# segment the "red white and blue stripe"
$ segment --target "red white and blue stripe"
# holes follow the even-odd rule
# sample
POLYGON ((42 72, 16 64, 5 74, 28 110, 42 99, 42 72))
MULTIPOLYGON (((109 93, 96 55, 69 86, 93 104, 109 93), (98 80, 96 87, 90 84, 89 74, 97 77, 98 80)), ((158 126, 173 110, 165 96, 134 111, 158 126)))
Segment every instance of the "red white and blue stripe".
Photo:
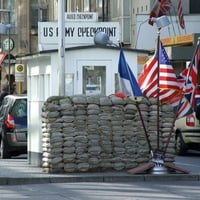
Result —
POLYGON ((120 53, 118 65, 118 70, 120 82, 121 90, 122 93, 127 96, 143 96, 143 95, 139 87, 136 79, 127 62, 126 61, 123 50, 121 47, 120 52, 120 53))

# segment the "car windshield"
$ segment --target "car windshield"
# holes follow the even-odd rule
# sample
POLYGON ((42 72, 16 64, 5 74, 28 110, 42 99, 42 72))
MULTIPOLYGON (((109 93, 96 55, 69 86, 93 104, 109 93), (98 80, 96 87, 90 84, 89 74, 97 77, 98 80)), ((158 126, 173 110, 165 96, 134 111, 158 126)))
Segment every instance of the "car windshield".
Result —
POLYGON ((21 126, 22 124, 22 126, 26 126, 27 124, 27 100, 25 99, 16 99, 15 103, 14 104, 10 113, 14 118, 15 122, 15 124, 17 124, 21 126))

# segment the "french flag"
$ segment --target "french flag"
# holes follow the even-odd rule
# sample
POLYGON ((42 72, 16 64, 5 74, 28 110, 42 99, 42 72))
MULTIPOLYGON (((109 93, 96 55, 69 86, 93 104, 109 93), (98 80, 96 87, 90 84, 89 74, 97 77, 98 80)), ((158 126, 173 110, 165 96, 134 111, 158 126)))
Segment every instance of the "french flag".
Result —
POLYGON ((139 87, 136 79, 127 62, 126 61, 122 47, 120 50, 120 54, 118 66, 118 70, 120 82, 121 90, 122 93, 127 96, 143 96, 143 95, 139 87))

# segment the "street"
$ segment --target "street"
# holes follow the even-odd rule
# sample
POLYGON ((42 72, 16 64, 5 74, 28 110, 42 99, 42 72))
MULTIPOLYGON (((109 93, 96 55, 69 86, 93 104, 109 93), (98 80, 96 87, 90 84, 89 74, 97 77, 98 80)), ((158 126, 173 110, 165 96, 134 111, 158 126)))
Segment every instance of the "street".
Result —
POLYGON ((0 200, 22 199, 35 200, 74 200, 169 200, 198 200, 200 195, 200 189, 199 191, 200 181, 190 182, 181 182, 149 182, 127 183, 98 183, 94 182, 80 183, 67 183, 45 184, 41 184, 9 186, 0 186, 0 200))
POLYGON ((193 173, 198 173, 199 175, 200 171, 200 151, 197 151, 191 150, 184 156, 176 156, 175 160, 176 162, 174 163, 178 166, 180 166, 186 169, 187 169, 193 173))

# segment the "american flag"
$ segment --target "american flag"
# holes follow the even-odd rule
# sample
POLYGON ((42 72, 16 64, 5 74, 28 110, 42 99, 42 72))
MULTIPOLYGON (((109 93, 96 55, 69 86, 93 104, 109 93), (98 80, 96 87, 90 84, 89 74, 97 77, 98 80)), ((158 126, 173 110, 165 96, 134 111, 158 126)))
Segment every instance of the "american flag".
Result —
POLYGON ((159 53, 159 55, 157 50, 156 52, 152 58, 144 65, 143 72, 139 75, 138 79, 138 83, 144 95, 148 97, 157 97, 158 93, 157 89, 159 84, 159 98, 162 103, 167 102, 173 98, 173 96, 177 96, 178 93, 180 93, 180 86, 173 68, 171 64, 170 63, 168 56, 161 42, 159 53), (160 60, 159 58, 160 63, 158 68, 158 56, 160 55, 160 60), (159 81, 158 78, 158 69, 159 71, 159 81))
MULTIPOLYGON (((192 97, 190 92, 194 91, 186 83, 186 78, 189 73, 184 70, 181 74, 177 77, 170 62, 167 54, 164 48, 161 43, 160 52, 160 63, 159 67, 160 71, 159 78, 159 94, 157 88, 158 88, 158 59, 157 51, 155 54, 144 66, 143 71, 139 76, 138 81, 140 87, 143 93, 146 97, 152 97, 156 98, 159 95, 159 99, 161 103, 169 103, 173 107, 176 118, 180 118, 192 113, 193 112, 190 101, 188 100, 189 96, 192 97), (188 92, 188 94, 185 93, 188 92)), ((196 77, 194 74, 194 70, 190 70, 190 77, 196 77)), ((197 56, 193 61, 197 61, 197 56)), ((193 79, 195 83, 196 79, 193 79)))
POLYGON ((183 30, 185 28, 185 24, 183 16, 182 4, 181 0, 177 0, 178 12, 178 17, 180 26, 183 30))
POLYGON ((163 16, 161 15, 166 15, 169 11, 172 6, 171 0, 156 0, 154 4, 153 8, 150 14, 149 24, 152 25, 153 25, 153 21, 150 19, 153 17, 157 18, 158 17, 163 16))

